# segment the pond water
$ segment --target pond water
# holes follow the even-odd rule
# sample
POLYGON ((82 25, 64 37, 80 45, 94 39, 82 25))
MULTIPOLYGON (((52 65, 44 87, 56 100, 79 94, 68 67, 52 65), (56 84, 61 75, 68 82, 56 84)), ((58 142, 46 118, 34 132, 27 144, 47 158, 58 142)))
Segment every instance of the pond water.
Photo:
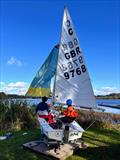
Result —
MULTIPOLYGON (((106 109, 105 110, 104 112, 109 113, 120 114, 120 109, 112 108, 110 107, 100 106, 97 105, 102 103, 103 104, 112 105, 113 106, 120 105, 120 99, 105 99, 107 100, 103 99, 99 99, 101 100, 96 100, 97 107, 102 109, 106 109)), ((42 100, 38 99, 30 99, 27 101, 31 104, 37 104, 42 100)), ((48 103, 52 102, 50 101, 52 100, 48 100, 48 103)))
MULTIPOLYGON (((99 99, 101 100, 96 100, 97 105, 98 104, 102 104, 100 103, 114 106, 120 105, 120 99, 110 99, 104 100, 106 99, 99 99)), ((120 114, 120 109, 108 107, 103 106, 99 106, 98 107, 106 110, 104 112, 118 114, 120 114)))

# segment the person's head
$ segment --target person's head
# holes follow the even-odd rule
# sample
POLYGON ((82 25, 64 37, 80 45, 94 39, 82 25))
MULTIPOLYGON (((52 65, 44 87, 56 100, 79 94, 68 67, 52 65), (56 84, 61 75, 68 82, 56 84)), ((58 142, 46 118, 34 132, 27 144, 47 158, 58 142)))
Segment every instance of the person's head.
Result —
POLYGON ((49 99, 45 96, 43 98, 42 96, 42 101, 45 102, 49 99))
POLYGON ((66 104, 69 106, 73 105, 72 104, 72 100, 71 99, 67 99, 66 104))

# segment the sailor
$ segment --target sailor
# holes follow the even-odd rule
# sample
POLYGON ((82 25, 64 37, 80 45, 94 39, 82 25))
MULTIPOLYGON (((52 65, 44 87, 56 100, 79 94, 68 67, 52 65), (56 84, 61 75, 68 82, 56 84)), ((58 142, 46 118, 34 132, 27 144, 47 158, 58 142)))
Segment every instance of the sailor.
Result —
POLYGON ((66 117, 61 118, 62 122, 66 123, 70 123, 77 118, 78 114, 77 112, 72 105, 72 100, 71 99, 67 99, 66 103, 68 107, 67 108, 63 113, 63 115, 66 117))
POLYGON ((49 99, 48 98, 44 96, 43 98, 42 96, 42 102, 39 103, 36 108, 36 112, 40 118, 42 118, 46 119, 46 121, 50 122, 48 123, 53 123, 53 117, 50 113, 49 109, 49 105, 45 102, 49 99))

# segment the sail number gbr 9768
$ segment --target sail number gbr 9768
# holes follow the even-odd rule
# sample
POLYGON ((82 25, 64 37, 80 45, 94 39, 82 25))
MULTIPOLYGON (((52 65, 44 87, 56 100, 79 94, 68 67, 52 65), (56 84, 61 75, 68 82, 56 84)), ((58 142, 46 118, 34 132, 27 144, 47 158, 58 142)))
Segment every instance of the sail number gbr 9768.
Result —
POLYGON ((79 47, 78 42, 76 38, 73 39, 76 39, 76 43, 72 42, 74 41, 69 41, 67 46, 67 44, 62 45, 64 49, 64 65, 62 62, 61 66, 62 72, 64 76, 64 78, 68 80, 69 79, 74 77, 79 76, 86 72, 86 70, 87 70, 85 65, 84 62, 82 55, 82 53, 79 47), (68 53, 68 48, 70 49, 68 53), (73 45, 70 45, 71 44, 73 45), (78 46, 75 46, 76 45, 78 46))
POLYGON ((70 70, 68 71, 70 72, 64 72, 64 76, 67 80, 68 79, 71 77, 75 77, 75 75, 81 75, 82 73, 83 71, 83 73, 86 72, 86 68, 84 64, 82 65, 80 66, 82 67, 78 67, 74 69, 70 70))
POLYGON ((61 45, 62 49, 61 49, 64 56, 63 56, 64 58, 63 63, 65 63, 60 65, 62 70, 62 74, 64 75, 64 78, 68 80, 69 79, 74 77, 79 76, 85 73, 86 72, 86 68, 83 60, 81 49, 80 49, 78 40, 74 32, 74 31, 71 20, 66 17, 66 19, 64 23, 63 29, 63 33, 61 34, 66 35, 67 33, 67 35, 65 38, 63 35, 62 43, 61 45))

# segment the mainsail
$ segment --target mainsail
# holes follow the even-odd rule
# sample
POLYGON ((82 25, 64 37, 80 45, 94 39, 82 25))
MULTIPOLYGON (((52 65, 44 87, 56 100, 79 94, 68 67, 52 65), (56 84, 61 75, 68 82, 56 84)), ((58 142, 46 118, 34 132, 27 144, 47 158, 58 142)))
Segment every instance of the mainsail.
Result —
POLYGON ((96 107, 95 99, 93 91, 88 72, 83 55, 82 51, 79 44, 79 41, 76 35, 71 18, 68 12, 67 8, 65 8, 63 17, 62 28, 60 44, 58 56, 58 59, 56 73, 53 97, 54 101, 65 104, 66 100, 70 97, 73 101, 73 104, 84 107, 88 107, 93 108, 91 107, 96 107))
POLYGON ((39 97, 46 96, 50 97, 51 95, 51 86, 52 80, 54 77, 57 63, 58 55, 58 45, 54 47, 48 57, 44 63, 38 71, 29 88, 26 94, 26 96, 39 97))

